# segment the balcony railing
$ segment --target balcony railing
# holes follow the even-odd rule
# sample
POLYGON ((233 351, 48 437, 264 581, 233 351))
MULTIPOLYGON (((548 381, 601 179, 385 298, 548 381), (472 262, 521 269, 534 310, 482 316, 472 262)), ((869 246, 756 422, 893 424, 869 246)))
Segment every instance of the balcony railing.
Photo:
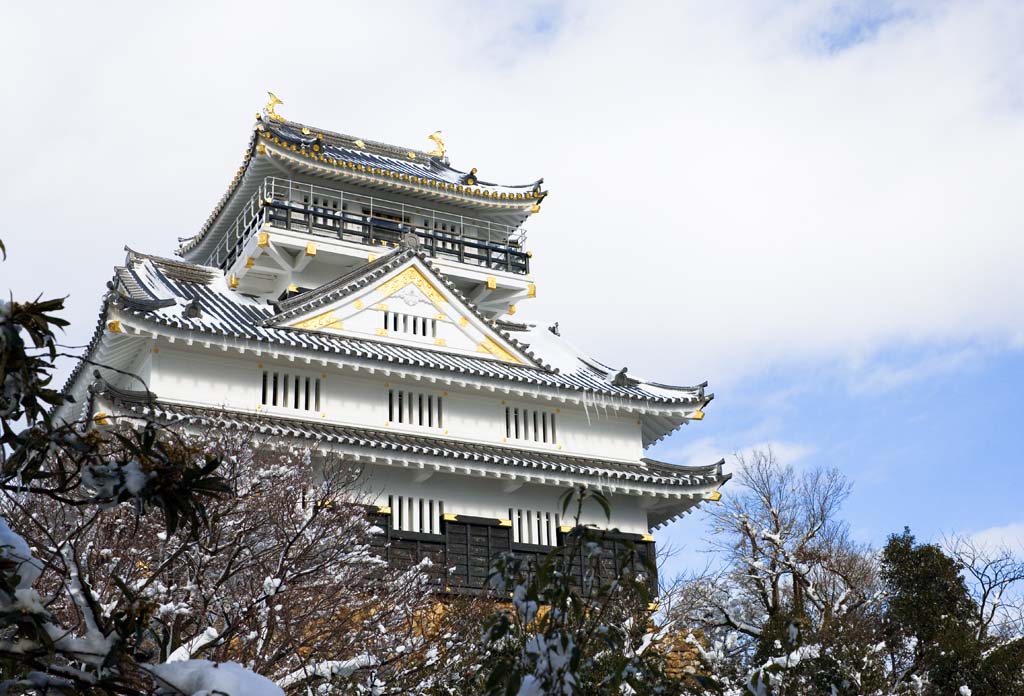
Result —
POLYGON ((379 246, 396 244, 408 233, 415 234, 424 250, 432 256, 490 269, 522 274, 529 273, 529 254, 523 250, 525 231, 521 228, 436 210, 268 176, 260 185, 208 259, 210 265, 226 269, 235 263, 250 237, 268 224, 276 228, 344 241, 379 246))

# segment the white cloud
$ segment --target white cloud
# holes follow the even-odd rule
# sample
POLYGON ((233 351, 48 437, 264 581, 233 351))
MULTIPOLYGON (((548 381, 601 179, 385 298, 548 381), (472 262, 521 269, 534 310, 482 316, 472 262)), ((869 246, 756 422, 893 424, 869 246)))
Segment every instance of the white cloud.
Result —
MULTIPOLYGON (((724 381, 776 364, 861 359, 893 345, 945 345, 1022 336, 1024 238, 1019 233, 1019 187, 1024 171, 1024 6, 1010 2, 895 3, 868 17, 847 2, 580 4, 533 3, 500 7, 477 4, 345 4, 308 1, 299 10, 255 2, 240 6, 109 4, 102 13, 87 5, 13 5, 6 11, 0 46, 12 97, 3 112, 5 237, 12 259, 2 271, 17 295, 71 292, 76 340, 89 331, 104 283, 124 244, 170 254, 177 237, 194 234, 238 166, 252 116, 269 88, 284 98, 283 114, 314 124, 391 142, 425 145, 425 134, 443 128, 456 166, 479 167, 484 178, 517 183, 544 174, 553 194, 529 228, 540 297, 522 315, 558 319, 573 341, 612 362, 665 381, 724 381)), ((876 383, 897 386, 914 376, 880 367, 876 383)))
POLYGON ((974 345, 950 351, 932 354, 908 364, 899 364, 877 361, 866 366, 861 370, 854 371, 850 378, 849 389, 853 394, 877 394, 899 388, 915 382, 936 378, 955 373, 967 373, 976 368, 985 358, 987 352, 974 345))
POLYGON ((1015 522, 1004 525, 987 528, 969 535, 972 540, 982 546, 995 549, 1004 547, 1008 549, 1019 553, 1024 552, 1024 522, 1015 522))
MULTIPOLYGON (((704 437, 685 442, 681 447, 666 450, 662 457, 669 461, 688 466, 703 466, 725 459, 725 471, 735 471, 737 457, 750 458, 755 451, 765 452, 770 450, 779 464, 785 466, 798 464, 816 452, 816 448, 810 444, 769 439, 756 441, 743 440, 746 444, 739 446, 728 446, 725 437, 704 437)), ((733 439, 740 440, 742 436, 733 439)))

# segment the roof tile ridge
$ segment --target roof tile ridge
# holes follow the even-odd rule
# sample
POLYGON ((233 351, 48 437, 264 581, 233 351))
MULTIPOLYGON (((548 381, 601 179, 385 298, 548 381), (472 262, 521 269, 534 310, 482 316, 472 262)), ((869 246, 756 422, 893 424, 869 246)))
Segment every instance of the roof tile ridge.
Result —
POLYGON ((194 263, 178 258, 165 257, 137 251, 126 245, 124 248, 127 254, 126 263, 131 263, 148 260, 156 264, 160 264, 178 268, 185 268, 206 271, 217 276, 223 276, 223 271, 219 268, 203 264, 194 263))
MULTIPOLYGON (((608 389, 601 389, 571 384, 559 384, 556 388, 574 391, 628 399, 641 399, 649 403, 666 404, 688 403, 695 400, 685 397, 673 398, 661 396, 641 395, 616 393, 608 389)), ((201 323, 184 326, 172 319, 158 313, 140 313, 132 311, 134 315, 141 319, 151 321, 170 328, 213 335, 238 335, 213 328, 201 323)), ((418 361, 401 358, 371 354, 357 348, 337 347, 329 349, 337 354, 353 355, 367 359, 422 366, 418 361)), ((510 366, 518 369, 558 375, 560 371, 530 364, 515 364, 510 366)), ((369 337, 346 337, 345 341, 357 344, 392 344, 369 337)), ((475 355, 472 359, 484 362, 491 362, 504 365, 508 363, 487 355, 475 355)), ((480 377, 490 376, 476 369, 463 369, 455 371, 480 377)), ((514 377, 515 381, 531 384, 543 384, 538 378, 514 377)), ((419 346, 415 349, 431 353, 449 354, 427 346, 419 346)), ((279 337, 267 336, 264 340, 281 343, 285 340, 279 337)), ((290 346, 308 349, 309 346, 297 344, 293 341, 287 341, 290 346)), ((288 331, 307 332, 307 330, 288 327, 288 331)), ((711 398, 705 397, 701 402, 704 406, 711 398)), ((539 365, 545 364, 538 360, 539 365)))
MULTIPOLYGON (((390 449, 407 447, 422 451, 437 448, 433 443, 455 449, 477 450, 482 461, 501 458, 507 459, 529 457, 549 461, 554 465, 587 466, 609 466, 639 464, 631 460, 621 460, 585 455, 549 452, 512 447, 505 444, 471 442, 429 433, 403 433, 360 425, 340 424, 327 424, 290 417, 266 414, 229 408, 179 404, 163 401, 157 398, 147 399, 139 392, 106 392, 115 405, 137 404, 166 413, 173 411, 191 413, 200 418, 222 419, 233 416, 242 419, 249 425, 276 425, 284 429, 332 429, 342 432, 341 436, 354 441, 375 437, 387 444, 390 449)), ((653 472, 624 471, 614 478, 646 477, 657 480, 652 483, 677 483, 683 479, 661 476, 653 472)), ((695 468, 720 469, 723 460, 716 465, 695 468)), ((687 467, 668 465, 686 471, 687 467)))
POLYGON ((693 473, 707 473, 716 472, 720 475, 725 463, 724 457, 712 464, 702 465, 687 465, 672 463, 645 457, 639 460, 647 465, 661 466, 677 470, 693 473))
MULTIPOLYGON (((382 155, 395 158, 400 161, 407 156, 407 153, 412 152, 425 159, 433 159, 434 157, 425 151, 415 148, 391 144, 371 139, 367 139, 322 128, 308 124, 287 119, 275 123, 297 129, 301 133, 303 128, 341 142, 331 144, 350 149, 367 150, 378 149, 390 154, 382 155), (356 145, 357 140, 367 146, 363 149, 356 145)), ((266 125, 274 126, 273 122, 266 125)))
POLYGON ((286 119, 281 121, 261 121, 262 129, 281 139, 305 146, 313 145, 319 140, 326 147, 337 148, 358 154, 367 154, 391 160, 396 163, 407 164, 413 163, 427 175, 437 176, 445 170, 462 178, 470 177, 474 180, 472 185, 501 189, 529 189, 543 194, 538 201, 543 200, 547 193, 540 190, 544 182, 544 176, 531 182, 519 184, 505 184, 482 180, 476 176, 476 170, 466 171, 454 167, 447 156, 438 156, 425 151, 373 140, 367 140, 298 122, 286 119))

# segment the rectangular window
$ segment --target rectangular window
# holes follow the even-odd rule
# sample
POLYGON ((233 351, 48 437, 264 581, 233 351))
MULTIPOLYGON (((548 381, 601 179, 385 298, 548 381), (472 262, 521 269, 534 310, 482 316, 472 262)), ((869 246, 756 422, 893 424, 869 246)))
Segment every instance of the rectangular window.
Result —
POLYGON ((391 509, 391 528, 397 530, 436 534, 440 534, 440 522, 444 512, 444 504, 441 500, 412 496, 388 495, 388 505, 391 509))
POLYGON ((554 412, 508 406, 505 410, 505 426, 506 438, 511 439, 536 442, 554 445, 557 441, 556 424, 556 416, 554 412))
POLYGON ((321 405, 321 398, 323 391, 322 378, 263 370, 261 374, 261 404, 267 406, 274 406, 304 411, 320 411, 321 405))
POLYGON ((392 332, 427 338, 435 338, 437 334, 437 320, 433 318, 423 317, 387 311, 382 311, 382 328, 392 332))
POLYGON ((549 546, 557 546, 557 535, 560 522, 560 517, 558 513, 515 508, 509 508, 508 512, 512 525, 513 542, 549 546))
POLYGON ((426 393, 395 389, 389 389, 387 393, 388 422, 394 422, 403 424, 436 429, 444 428, 444 401, 442 397, 426 393))

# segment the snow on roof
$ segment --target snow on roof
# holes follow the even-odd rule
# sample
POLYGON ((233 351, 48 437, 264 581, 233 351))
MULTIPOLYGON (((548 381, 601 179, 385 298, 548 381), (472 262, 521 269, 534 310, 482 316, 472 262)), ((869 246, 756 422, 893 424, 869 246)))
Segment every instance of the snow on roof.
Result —
POLYGON ((646 458, 637 462, 532 450, 510 446, 473 443, 432 434, 411 434, 365 427, 334 424, 220 408, 198 407, 153 401, 148 394, 107 389, 102 394, 117 411, 130 415, 155 417, 167 421, 182 420, 213 427, 251 428, 265 435, 297 437, 329 444, 341 444, 368 450, 386 450, 396 457, 403 455, 439 457, 447 460, 568 474, 625 482, 632 481, 699 492, 718 487, 729 478, 722 470, 722 462, 704 466, 682 466, 646 458))
POLYGON ((137 318, 176 328, 334 353, 340 353, 481 376, 645 401, 649 404, 679 404, 699 409, 706 403, 703 386, 691 387, 649 386, 634 380, 619 385, 613 381, 614 371, 589 358, 545 328, 529 327, 525 335, 509 335, 510 340, 525 343, 528 337, 538 345, 527 350, 538 357, 542 366, 515 365, 488 358, 458 354, 430 347, 419 348, 366 338, 267 326, 267 321, 277 314, 273 305, 231 290, 222 270, 131 252, 126 267, 150 299, 172 299, 173 303, 158 307, 139 307, 118 293, 112 299, 120 310, 137 318), (196 301, 200 309, 199 316, 189 316, 186 306, 196 301))
MULTIPOLYGON (((520 342, 527 345, 532 353, 544 363, 561 372, 570 374, 585 371, 607 382, 609 386, 614 386, 613 378, 620 370, 607 365, 587 355, 568 340, 555 332, 548 325, 527 325, 526 331, 518 332, 516 337, 520 342)), ((647 381, 634 375, 627 373, 628 378, 637 382, 647 392, 666 399, 678 399, 681 392, 699 393, 703 399, 703 390, 707 383, 694 386, 676 386, 647 381)))

